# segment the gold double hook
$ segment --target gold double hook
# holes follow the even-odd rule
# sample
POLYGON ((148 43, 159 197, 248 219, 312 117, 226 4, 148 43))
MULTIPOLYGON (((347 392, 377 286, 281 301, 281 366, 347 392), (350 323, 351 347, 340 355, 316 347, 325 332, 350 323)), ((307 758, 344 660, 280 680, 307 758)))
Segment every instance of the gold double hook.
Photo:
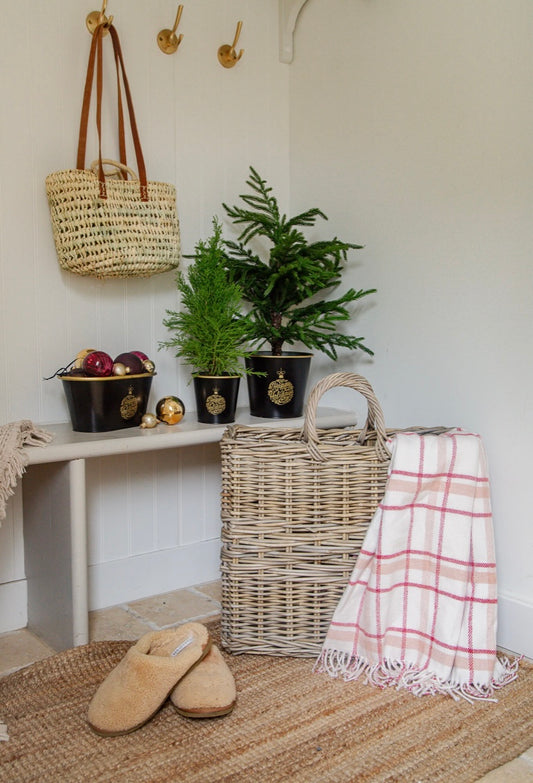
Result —
POLYGON ((106 27, 103 32, 104 36, 108 34, 108 28, 112 23, 114 16, 106 17, 105 13, 107 4, 107 0, 103 0, 103 3, 101 11, 94 11, 88 14, 86 18, 86 25, 90 33, 93 34, 95 30, 100 24, 104 24, 106 27))
POLYGON ((175 34, 180 22, 183 9, 183 5, 179 4, 178 8, 176 18, 172 29, 163 29, 158 33, 157 40, 158 45, 162 52, 169 54, 175 53, 183 38, 183 34, 177 35, 175 34))
POLYGON ((235 37, 232 45, 222 45, 218 50, 218 59, 221 65, 226 68, 231 68, 240 60, 244 52, 242 48, 237 55, 236 48, 242 28, 243 23, 240 20, 237 25, 235 37))

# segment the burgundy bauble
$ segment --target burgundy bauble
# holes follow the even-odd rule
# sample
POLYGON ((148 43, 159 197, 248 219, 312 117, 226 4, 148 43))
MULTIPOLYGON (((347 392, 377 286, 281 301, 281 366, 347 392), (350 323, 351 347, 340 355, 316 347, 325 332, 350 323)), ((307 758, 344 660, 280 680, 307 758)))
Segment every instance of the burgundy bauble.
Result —
POLYGON ((142 374, 144 371, 142 361, 134 352, 125 352, 117 356, 114 361, 116 365, 117 363, 125 365, 127 375, 131 375, 142 374))
POLYGON ((113 359, 106 353, 102 351, 94 351, 90 353, 83 359, 82 368, 87 375, 97 377, 102 377, 111 376, 113 369, 113 359))
POLYGON ((128 352, 138 357, 141 361, 142 362, 148 360, 149 358, 144 352, 136 350, 128 352))

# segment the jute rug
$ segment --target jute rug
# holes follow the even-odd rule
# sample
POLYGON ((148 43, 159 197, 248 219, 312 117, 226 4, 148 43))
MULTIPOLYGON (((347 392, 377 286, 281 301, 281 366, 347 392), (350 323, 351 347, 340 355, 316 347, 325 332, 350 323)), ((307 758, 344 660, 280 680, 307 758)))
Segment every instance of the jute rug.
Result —
POLYGON ((192 720, 180 717, 168 702, 150 723, 134 733, 119 738, 102 738, 92 733, 85 721, 87 706, 97 686, 124 655, 131 642, 96 642, 55 655, 0 680, 0 717, 8 726, 10 741, 0 743, 0 781, 12 783, 91 783, 98 781, 133 783, 275 783, 279 781, 295 783, 389 782, 406 783, 468 783, 523 752, 533 744, 533 665, 521 663, 518 680, 501 690, 499 703, 459 703, 446 696, 418 697, 389 689, 381 690, 356 682, 348 684, 311 671, 312 660, 249 655, 227 657, 238 686, 238 703, 233 713, 223 718, 192 720))

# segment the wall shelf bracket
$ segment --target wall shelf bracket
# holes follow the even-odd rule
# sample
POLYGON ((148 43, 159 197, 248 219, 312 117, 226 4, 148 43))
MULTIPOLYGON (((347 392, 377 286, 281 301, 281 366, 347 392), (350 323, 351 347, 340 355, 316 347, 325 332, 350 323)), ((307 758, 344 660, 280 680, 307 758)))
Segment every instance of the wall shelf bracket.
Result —
POLYGON ((308 0, 279 0, 279 58, 282 63, 291 63, 293 59, 293 39, 297 18, 303 6, 308 0))

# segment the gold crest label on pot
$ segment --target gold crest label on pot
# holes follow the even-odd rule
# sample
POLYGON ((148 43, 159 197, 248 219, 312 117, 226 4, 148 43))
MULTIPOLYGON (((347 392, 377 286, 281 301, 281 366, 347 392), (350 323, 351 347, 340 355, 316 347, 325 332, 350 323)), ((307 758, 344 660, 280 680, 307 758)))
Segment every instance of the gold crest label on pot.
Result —
POLYGON ((210 396, 207 397, 205 405, 208 412, 212 415, 220 415, 226 408, 226 401, 224 397, 220 395, 217 388, 215 388, 210 396))
POLYGON ((278 378, 270 383, 268 387, 268 397, 273 404, 282 405, 289 403, 292 399, 294 395, 294 387, 292 383, 284 377, 285 375, 285 370, 279 368, 278 373, 278 378))
POLYGON ((122 399, 120 406, 120 413, 123 420, 128 420, 134 417, 137 412, 138 408, 138 399, 133 394, 133 387, 129 386, 128 394, 122 399))

